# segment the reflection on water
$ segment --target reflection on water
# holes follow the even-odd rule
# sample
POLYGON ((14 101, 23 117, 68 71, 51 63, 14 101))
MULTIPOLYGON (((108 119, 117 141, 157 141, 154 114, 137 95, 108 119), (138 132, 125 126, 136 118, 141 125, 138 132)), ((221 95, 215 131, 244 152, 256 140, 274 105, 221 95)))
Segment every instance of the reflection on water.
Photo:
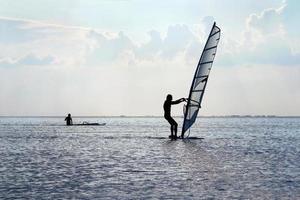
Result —
POLYGON ((55 118, 0 118, 0 198, 22 199, 26 198, 33 199, 95 199, 99 198, 124 199, 158 198, 185 199, 213 198, 218 199, 300 199, 300 118, 200 118, 191 131, 191 136, 205 137, 203 140, 183 140, 171 141, 167 139, 169 128, 167 123, 161 118, 108 118, 80 119, 84 121, 107 122, 107 127, 69 127, 63 126, 63 119, 55 118))

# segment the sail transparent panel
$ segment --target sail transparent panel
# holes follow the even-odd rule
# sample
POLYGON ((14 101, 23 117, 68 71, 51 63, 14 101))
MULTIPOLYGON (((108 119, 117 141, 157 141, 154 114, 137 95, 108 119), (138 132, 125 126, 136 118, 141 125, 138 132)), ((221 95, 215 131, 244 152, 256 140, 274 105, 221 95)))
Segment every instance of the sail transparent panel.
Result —
POLYGON ((220 38, 220 29, 214 24, 211 31, 203 51, 201 56, 195 73, 190 92, 186 108, 183 125, 182 130, 182 137, 184 134, 193 124, 196 120, 198 112, 201 107, 201 103, 207 82, 214 58, 217 50, 217 46, 220 38))

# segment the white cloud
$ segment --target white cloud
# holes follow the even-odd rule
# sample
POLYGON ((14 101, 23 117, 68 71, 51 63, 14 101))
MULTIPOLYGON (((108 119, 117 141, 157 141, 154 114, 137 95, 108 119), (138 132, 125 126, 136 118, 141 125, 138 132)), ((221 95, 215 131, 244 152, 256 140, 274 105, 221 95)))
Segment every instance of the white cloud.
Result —
MULTIPOLYGON (((123 61, 124 55, 130 55, 131 59, 125 58, 125 64, 146 61, 154 61, 155 59, 168 60, 173 60, 181 54, 185 55, 186 61, 190 62, 190 58, 200 53, 196 50, 197 45, 202 45, 200 41, 200 37, 196 35, 187 25, 173 25, 169 26, 165 37, 160 36, 163 35, 157 31, 153 30, 149 32, 150 40, 145 43, 136 43, 123 32, 115 33, 102 31, 79 27, 66 26, 39 22, 38 21, 6 18, 0 17, 0 23, 3 27, 4 33, 0 41, 0 47, 5 50, 0 53, 0 60, 19 60, 29 55, 38 58, 43 58, 48 57, 55 58, 55 65, 70 66, 105 66, 108 64, 118 63, 123 61)), ((22 66, 23 63, 13 62, 22 66)), ((200 28, 198 27, 198 33, 200 28)))
POLYGON ((87 65, 94 65, 106 63, 113 63, 117 61, 121 58, 121 55, 125 52, 132 51, 135 49, 135 45, 133 43, 123 32, 119 32, 115 37, 108 38, 103 34, 98 32, 92 31, 91 30, 88 34, 88 38, 89 38, 95 41, 95 44, 88 54, 86 56, 87 65))
POLYGON ((172 58, 176 56, 179 52, 184 51, 187 46, 191 43, 195 41, 195 37, 188 27, 185 25, 175 25, 173 26, 169 26, 168 29, 166 37, 164 39, 161 56, 164 58, 172 58))
POLYGON ((286 0, 284 9, 282 13, 282 20, 284 24, 284 26, 287 32, 287 36, 289 39, 289 45, 291 46, 293 54, 300 54, 300 36, 299 38, 300 33, 300 29, 299 22, 300 14, 299 9, 300 11, 300 6, 299 1, 295 0, 286 0))
MULTIPOLYGON (((0 47, 2 50, 0 53, 0 60, 20 60, 28 56, 39 58, 46 58, 48 57, 55 58, 55 64, 77 65, 85 61, 85 54, 86 54, 93 42, 86 37, 88 29, 49 24, 30 20, 14 19, 0 17, 0 22, 1 30, 0 47)), ((34 63, 26 62, 28 63, 18 62, 13 62, 20 65, 25 64, 29 65, 34 63)))
POLYGON ((18 59, 19 60, 6 59, 0 60, 0 67, 14 67, 31 65, 35 65, 40 66, 53 64, 55 63, 55 59, 54 58, 50 56, 44 57, 36 57, 35 55, 31 54, 30 54, 23 57, 18 59))
POLYGON ((157 31, 153 30, 148 32, 150 39, 147 43, 141 44, 135 51, 136 56, 137 54, 137 58, 153 60, 154 59, 158 56, 161 51, 163 44, 163 39, 161 38, 161 34, 157 31))
MULTIPOLYGON (((300 53, 295 50, 295 42, 299 41, 299 35, 295 38, 291 37, 290 32, 294 32, 292 30, 287 28, 287 25, 284 19, 288 16, 287 12, 289 12, 288 8, 290 4, 284 5, 277 8, 268 8, 259 13, 252 13, 246 20, 245 30, 243 33, 243 41, 236 41, 232 38, 228 37, 222 38, 220 55, 218 63, 224 65, 258 64, 277 65, 299 65, 300 61, 300 53)), ((289 20, 294 22, 295 20, 294 16, 289 15, 290 19, 289 20)), ((299 29, 295 25, 294 29, 299 29)))
POLYGON ((263 10, 261 13, 257 14, 255 13, 251 14, 247 20, 247 24, 248 28, 252 28, 260 32, 260 34, 267 35, 274 35, 283 34, 281 33, 285 31, 283 26, 281 13, 285 7, 281 7, 277 9, 271 8, 263 10))

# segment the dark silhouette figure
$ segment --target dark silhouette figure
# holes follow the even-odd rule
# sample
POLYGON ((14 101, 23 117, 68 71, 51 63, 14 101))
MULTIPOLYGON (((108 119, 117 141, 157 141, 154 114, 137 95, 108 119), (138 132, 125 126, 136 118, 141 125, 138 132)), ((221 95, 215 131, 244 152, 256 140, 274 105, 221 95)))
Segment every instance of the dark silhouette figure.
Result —
POLYGON ((184 101, 186 101, 186 99, 184 98, 179 99, 175 101, 172 101, 172 95, 170 94, 168 94, 165 101, 163 106, 164 110, 164 118, 168 121, 171 126, 170 129, 171 129, 171 133, 170 138, 173 139, 177 139, 177 129, 178 125, 176 121, 171 117, 171 105, 176 104, 178 104, 184 101))
POLYGON ((73 125, 71 114, 70 115, 70 112, 66 118, 65 117, 66 125, 70 126, 68 125, 73 125))

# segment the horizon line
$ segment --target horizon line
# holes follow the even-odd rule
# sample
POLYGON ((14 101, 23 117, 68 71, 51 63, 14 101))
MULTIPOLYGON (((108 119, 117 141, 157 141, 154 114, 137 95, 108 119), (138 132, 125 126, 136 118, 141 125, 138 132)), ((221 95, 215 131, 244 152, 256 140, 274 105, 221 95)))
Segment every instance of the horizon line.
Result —
MULTIPOLYGON (((200 118, 235 118, 233 117, 240 118, 253 118, 257 117, 266 118, 300 118, 300 115, 240 115, 234 114, 232 115, 209 115, 197 116, 200 118)), ((94 115, 74 115, 73 118, 162 118, 165 116, 161 115, 98 115, 100 116, 94 115)), ((0 115, 0 118, 61 118, 65 117, 65 115, 0 115)), ((175 114, 174 118, 183 118, 183 116, 176 116, 175 114)))

